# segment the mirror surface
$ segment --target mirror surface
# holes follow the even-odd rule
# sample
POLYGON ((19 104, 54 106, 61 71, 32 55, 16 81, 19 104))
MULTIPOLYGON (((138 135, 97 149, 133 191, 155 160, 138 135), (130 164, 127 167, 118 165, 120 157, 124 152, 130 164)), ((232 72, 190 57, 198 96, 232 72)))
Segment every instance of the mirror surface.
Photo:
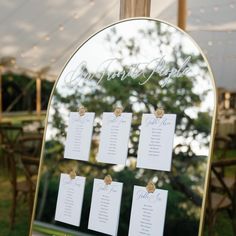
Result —
POLYGON ((142 18, 120 22, 108 27, 94 35, 76 51, 67 64, 61 74, 54 89, 48 111, 47 123, 40 171, 40 175, 33 222, 33 231, 50 232, 55 235, 61 235, 56 232, 69 232, 69 235, 80 235, 81 231, 87 235, 105 235, 88 229, 88 218, 90 209, 93 183, 94 178, 103 179, 106 174, 111 174, 113 179, 123 183, 123 190, 118 231, 118 235, 124 236, 128 234, 133 189, 134 185, 146 186, 147 182, 152 179, 158 189, 168 190, 168 197, 164 230, 164 235, 198 235, 201 215, 205 184, 210 153, 210 144, 215 102, 215 89, 213 79, 208 65, 197 46, 187 34, 164 22, 142 18), (177 114, 172 160, 171 171, 160 171, 137 168, 136 161, 140 130, 141 118, 143 113, 153 113, 157 107, 163 107, 166 113, 177 114), (115 106, 123 105, 124 111, 133 113, 126 166, 101 163, 96 161, 100 140, 101 120, 103 112, 112 112, 115 106), (76 167, 78 175, 86 177, 86 181, 80 227, 76 227, 55 221, 55 213, 59 183, 61 173, 67 173, 72 167, 76 167), (95 117, 89 162, 65 159, 63 157, 69 117, 69 113, 77 110, 80 105, 85 106, 89 112, 95 112, 95 117))

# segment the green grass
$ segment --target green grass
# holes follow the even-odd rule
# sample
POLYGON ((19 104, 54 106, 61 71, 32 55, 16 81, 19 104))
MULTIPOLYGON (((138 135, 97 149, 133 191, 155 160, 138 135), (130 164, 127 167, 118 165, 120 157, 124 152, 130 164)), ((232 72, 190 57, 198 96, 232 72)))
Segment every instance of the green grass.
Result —
MULTIPOLYGON (((232 221, 229 217, 227 212, 225 210, 219 213, 218 214, 216 220, 215 225, 213 229, 213 235, 216 236, 234 236, 233 228, 232 225, 232 221)), ((207 236, 208 234, 208 228, 206 224, 205 229, 204 236, 207 236)))
POLYGON ((16 211, 16 216, 15 225, 12 230, 11 228, 10 230, 10 220, 11 198, 11 186, 7 177, 3 176, 0 176, 0 190, 1 188, 0 197, 0 236, 27 236, 29 231, 30 222, 28 205, 23 196, 19 196, 19 199, 16 211))

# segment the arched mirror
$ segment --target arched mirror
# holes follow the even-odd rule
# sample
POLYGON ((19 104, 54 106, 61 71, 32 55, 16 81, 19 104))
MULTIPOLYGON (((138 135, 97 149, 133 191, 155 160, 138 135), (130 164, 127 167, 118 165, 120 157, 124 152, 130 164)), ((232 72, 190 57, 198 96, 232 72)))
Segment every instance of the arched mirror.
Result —
POLYGON ((116 23, 100 31, 87 40, 71 57, 64 68, 54 87, 49 104, 41 159, 39 180, 37 188, 31 231, 47 235, 153 235, 157 236, 162 235, 174 236, 183 235, 201 235, 212 141, 215 116, 216 92, 213 78, 208 64, 200 49, 186 33, 164 22, 146 18, 136 18, 116 23), (105 190, 113 196, 109 197, 99 191, 105 190), (138 200, 148 200, 148 203, 139 203, 138 200))

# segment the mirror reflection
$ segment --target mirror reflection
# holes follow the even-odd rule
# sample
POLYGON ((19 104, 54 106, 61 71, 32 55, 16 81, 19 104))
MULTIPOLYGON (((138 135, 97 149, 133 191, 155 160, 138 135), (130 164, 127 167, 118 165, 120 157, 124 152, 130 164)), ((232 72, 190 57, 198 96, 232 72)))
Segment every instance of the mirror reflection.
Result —
POLYGON ((154 183, 157 189, 167 190, 168 194, 164 228, 164 235, 198 235, 201 215, 203 211, 202 204, 210 150, 211 130, 214 115, 215 89, 208 65, 197 46, 188 35, 163 22, 144 19, 137 19, 117 23, 101 31, 92 37, 77 50, 66 65, 60 76, 54 89, 49 107, 47 125, 43 151, 43 161, 41 165, 40 178, 33 225, 33 231, 46 232, 50 229, 53 235, 60 235, 60 232, 68 232, 72 235, 79 235, 80 231, 88 235, 105 235, 88 229, 88 223, 92 194, 94 178, 103 179, 107 175, 111 175, 113 180, 124 183, 121 202, 118 235, 128 235, 131 208, 134 185, 145 187, 150 180, 154 183), (171 167, 170 171, 153 170, 144 168, 137 168, 137 157, 142 115, 148 113, 154 113, 158 107, 163 107, 166 114, 176 114, 176 122, 171 167), (100 142, 103 112, 113 112, 116 106, 122 106, 124 112, 132 113, 131 128, 128 149, 126 165, 97 162, 97 158, 100 142), (69 173, 70 169, 75 169, 77 174, 86 178, 80 226, 78 227, 55 221, 55 215, 59 184, 61 173, 69 173), (70 160, 64 158, 65 143, 68 130, 70 112, 77 112, 82 105, 90 112, 95 112, 95 117, 93 127, 89 161, 70 160))

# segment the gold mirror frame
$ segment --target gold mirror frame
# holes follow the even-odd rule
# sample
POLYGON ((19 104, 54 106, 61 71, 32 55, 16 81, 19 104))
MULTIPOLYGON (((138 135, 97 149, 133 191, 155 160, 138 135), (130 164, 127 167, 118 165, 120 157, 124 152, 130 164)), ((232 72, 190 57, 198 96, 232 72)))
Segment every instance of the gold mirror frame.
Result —
POLYGON ((177 27, 167 22, 161 20, 143 17, 136 18, 132 18, 123 20, 110 25, 99 31, 86 40, 73 54, 67 62, 64 67, 61 73, 57 79, 52 90, 48 106, 46 118, 45 123, 45 128, 42 147, 41 152, 40 162, 37 185, 36 189, 35 198, 31 223, 30 231, 29 235, 32 235, 33 225, 37 203, 37 198, 39 191, 39 187, 40 177, 42 172, 44 153, 46 133, 48 125, 49 112, 55 90, 63 72, 71 60, 80 49, 88 42, 94 37, 101 32, 111 27, 124 22, 131 21, 140 20, 144 20, 153 21, 165 24, 175 29, 185 35, 194 45, 199 51, 201 56, 202 56, 205 63, 206 63, 208 72, 210 76, 213 89, 214 97, 214 108, 212 108, 213 113, 212 116, 211 128, 210 137, 211 137, 209 147, 207 164, 205 177, 204 190, 202 202, 201 212, 200 219, 198 235, 202 235, 203 229, 203 222, 205 213, 206 203, 206 195, 208 187, 208 181, 210 174, 210 166, 211 158, 213 150, 213 142, 215 131, 216 114, 217 100, 217 96, 215 84, 213 75, 209 64, 203 52, 200 48, 196 43, 188 34, 177 27))

